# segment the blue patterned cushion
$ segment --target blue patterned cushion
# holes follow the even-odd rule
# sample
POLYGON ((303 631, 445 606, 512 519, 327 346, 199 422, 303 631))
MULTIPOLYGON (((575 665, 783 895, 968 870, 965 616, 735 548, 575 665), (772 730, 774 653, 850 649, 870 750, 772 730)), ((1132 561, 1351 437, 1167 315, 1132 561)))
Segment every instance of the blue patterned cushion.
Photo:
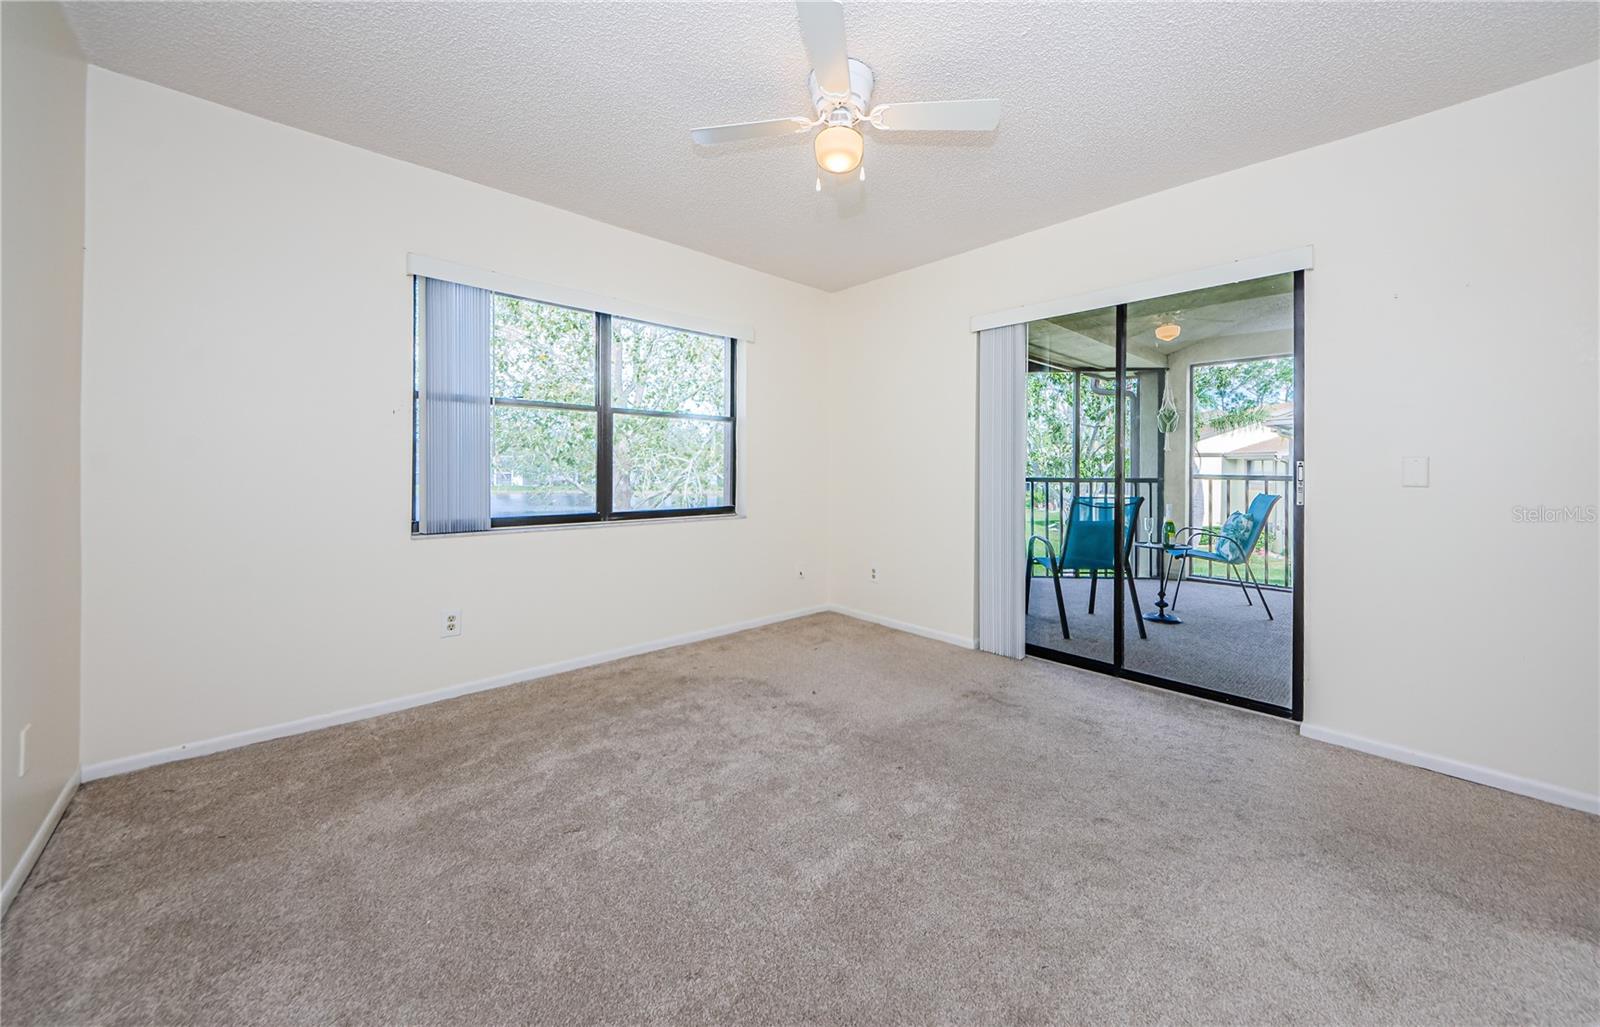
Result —
POLYGON ((1217 540, 1215 548, 1218 554, 1231 562, 1242 562, 1245 558, 1253 527, 1251 519, 1243 513, 1234 511, 1220 529, 1221 537, 1217 540))

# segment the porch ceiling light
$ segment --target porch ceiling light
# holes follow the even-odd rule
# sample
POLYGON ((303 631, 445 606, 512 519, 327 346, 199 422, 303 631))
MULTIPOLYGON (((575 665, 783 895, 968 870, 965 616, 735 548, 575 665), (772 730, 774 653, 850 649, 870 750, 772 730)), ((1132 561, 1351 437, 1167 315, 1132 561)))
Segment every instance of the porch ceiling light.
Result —
POLYGON ((1168 322, 1160 325, 1155 329, 1155 335, 1157 339, 1164 343, 1171 342, 1180 336, 1181 328, 1177 323, 1168 322))

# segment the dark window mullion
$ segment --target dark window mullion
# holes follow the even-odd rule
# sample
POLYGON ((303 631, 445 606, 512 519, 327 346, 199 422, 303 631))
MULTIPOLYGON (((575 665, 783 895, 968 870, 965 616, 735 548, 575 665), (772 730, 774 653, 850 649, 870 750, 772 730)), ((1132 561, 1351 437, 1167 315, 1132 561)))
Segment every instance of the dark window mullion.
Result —
POLYGON ((708 422, 729 423, 735 419, 731 416, 718 414, 701 414, 686 412, 679 412, 618 407, 613 407, 612 412, 618 414, 708 422))
POLYGON ((598 405, 596 505, 598 518, 605 520, 612 518, 613 484, 611 366, 611 315, 597 312, 595 316, 598 405))
POLYGON ((495 396, 490 398, 490 406, 502 406, 523 408, 555 410, 586 413, 597 412, 598 408, 594 405, 567 403, 556 401, 530 400, 511 397, 501 397, 495 396))
POLYGON ((593 523, 603 520, 597 514, 584 512, 569 514, 543 514, 520 516, 498 517, 491 519, 491 529, 586 523, 593 523))
POLYGON ((725 340, 725 399, 729 420, 729 428, 725 431, 724 448, 724 500, 727 507, 735 507, 737 500, 736 460, 737 452, 736 436, 737 430, 737 397, 735 389, 736 367, 736 342, 730 337, 725 340))

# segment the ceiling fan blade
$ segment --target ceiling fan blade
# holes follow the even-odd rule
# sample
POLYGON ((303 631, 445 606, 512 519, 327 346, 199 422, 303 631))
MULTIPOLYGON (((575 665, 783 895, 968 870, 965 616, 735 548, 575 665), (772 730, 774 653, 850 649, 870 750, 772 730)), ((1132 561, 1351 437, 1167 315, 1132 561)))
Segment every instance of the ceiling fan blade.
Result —
POLYGON ((843 10, 840 0, 800 0, 797 4, 801 36, 819 85, 825 92, 838 96, 848 96, 850 92, 850 78, 848 65, 843 10))
POLYGON ((776 136, 800 132, 812 127, 813 121, 802 117, 792 117, 752 122, 697 128, 690 131, 695 143, 705 145, 776 136))
POLYGON ((897 103, 883 105, 873 110, 869 119, 875 127, 888 131, 990 131, 996 129, 1000 115, 1000 101, 993 99, 975 99, 897 103))

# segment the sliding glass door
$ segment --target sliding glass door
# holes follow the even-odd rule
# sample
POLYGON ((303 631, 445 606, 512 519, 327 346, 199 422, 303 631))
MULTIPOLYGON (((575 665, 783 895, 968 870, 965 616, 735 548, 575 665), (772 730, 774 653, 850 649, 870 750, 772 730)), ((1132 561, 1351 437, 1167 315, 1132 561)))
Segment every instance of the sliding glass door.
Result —
POLYGON ((1026 634, 1029 652, 1272 713, 1299 716, 1298 629, 1300 575, 1300 364, 1303 347, 1302 273, 1293 273, 1042 320, 1028 325, 1028 455, 1025 513, 1029 539, 1026 634))
POLYGON ((1116 465, 1120 446, 1116 368, 1118 308, 1112 307, 1029 324, 1026 510, 1028 542, 1027 641, 1031 645, 1104 666, 1115 665, 1116 563, 1110 541, 1115 531, 1116 465))

